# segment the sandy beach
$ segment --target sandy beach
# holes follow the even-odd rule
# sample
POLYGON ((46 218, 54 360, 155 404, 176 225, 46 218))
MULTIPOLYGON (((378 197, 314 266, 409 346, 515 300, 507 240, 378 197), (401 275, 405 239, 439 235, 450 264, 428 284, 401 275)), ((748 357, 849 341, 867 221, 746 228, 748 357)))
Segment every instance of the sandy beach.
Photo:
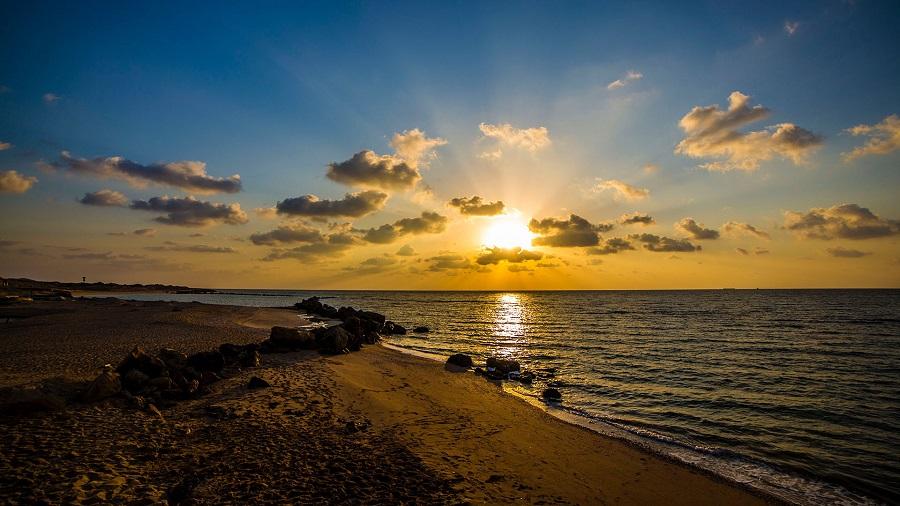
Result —
POLYGON ((129 302, 112 299, 83 299, 5 307, 0 312, 0 389, 35 384, 67 401, 63 410, 24 416, 0 416, 0 500, 9 504, 66 503, 173 504, 322 503, 341 504, 430 503, 635 504, 759 504, 767 501, 735 486, 560 420, 502 391, 498 385, 466 373, 449 371, 440 363, 371 344, 358 353, 328 356, 310 351, 264 355, 261 366, 245 369, 212 385, 210 394, 155 411, 139 410, 113 399, 87 405, 70 400, 105 363, 116 364, 136 345, 153 352, 167 346, 188 353, 212 349, 225 342, 239 344, 263 341, 273 325, 295 326, 303 322, 295 311, 183 303, 129 302), (252 391, 246 385, 253 375, 264 379, 272 386, 252 391))

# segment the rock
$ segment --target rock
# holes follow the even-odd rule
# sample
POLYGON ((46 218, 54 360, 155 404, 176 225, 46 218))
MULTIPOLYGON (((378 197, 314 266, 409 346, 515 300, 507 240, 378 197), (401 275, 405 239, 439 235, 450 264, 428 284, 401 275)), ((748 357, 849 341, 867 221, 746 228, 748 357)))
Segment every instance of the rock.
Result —
POLYGON ((247 384, 247 388, 252 389, 256 389, 269 387, 270 385, 268 382, 256 376, 252 376, 247 384))
POLYGON ((129 353, 116 369, 116 372, 124 377, 131 370, 137 370, 150 378, 160 376, 166 369, 165 363, 161 360, 148 354, 141 347, 136 347, 129 353))
POLYGON ((65 409, 65 402, 59 397, 45 392, 38 388, 5 388, 0 390, 0 412, 4 415, 27 415, 39 413, 61 411, 65 409))
POLYGON ((122 384, 119 374, 113 371, 111 367, 107 367, 94 379, 84 392, 80 398, 85 402, 96 402, 113 396, 122 391, 122 384))
POLYGON ((189 356, 186 363, 191 367, 201 372, 207 371, 219 373, 224 368, 225 364, 225 359, 221 352, 217 351, 210 351, 206 352, 200 352, 189 356))
POLYGON ((429 333, 430 331, 429 327, 425 326, 418 326, 413 329, 413 333, 429 333))
POLYGON ((181 369, 187 366, 187 355, 181 352, 167 348, 162 348, 159 353, 159 357, 167 368, 172 369, 181 369))
POLYGON ((221 377, 215 373, 211 371, 204 371, 201 375, 199 382, 203 386, 211 384, 221 380, 221 377))
POLYGON ((481 376, 485 374, 485 370, 484 369, 480 367, 476 367, 473 372, 474 372, 475 375, 481 376))
POLYGON ((558 389, 552 388, 548 388, 543 391, 542 396, 544 399, 552 401, 560 401, 562 398, 562 396, 558 389))
POLYGON ((523 372, 512 371, 514 372, 510 372, 508 376, 510 380, 514 380, 524 384, 532 384, 535 378, 535 374, 529 371, 523 372))
POLYGON ((348 347, 351 336, 342 326, 335 326, 323 330, 316 336, 316 341, 319 346, 320 351, 327 353, 343 353, 348 347))
POLYGON ((163 376, 151 379, 148 383, 149 386, 157 389, 163 391, 172 389, 175 385, 171 378, 167 376, 163 376))
POLYGON ((261 358, 259 352, 255 350, 243 351, 239 356, 239 362, 241 366, 247 368, 254 367, 258 367, 261 362, 261 358))
POLYGON ((383 333, 390 335, 396 334, 397 335, 403 335, 407 333, 406 329, 401 325, 391 321, 386 321, 383 327, 383 333))
POLYGON ((446 363, 449 364, 455 365, 460 367, 469 368, 473 366, 473 361, 471 357, 467 355, 459 353, 461 354, 455 354, 448 358, 446 363))
POLYGON ((374 344, 381 340, 381 336, 378 332, 370 331, 365 333, 364 340, 365 344, 374 344))
POLYGON ((363 342, 365 333, 363 321, 359 318, 355 316, 348 316, 346 318, 341 326, 346 330, 349 336, 349 339, 347 347, 352 351, 357 351, 360 349, 363 342))
POLYGON ((122 378, 123 386, 131 392, 140 392, 146 386, 150 379, 150 377, 137 369, 130 369, 122 378))
POLYGON ((505 359, 497 357, 489 357, 486 362, 486 365, 489 370, 494 369, 499 374, 506 376, 511 372, 516 371, 520 371, 520 366, 517 361, 510 359, 505 359))
POLYGON ((285 327, 276 326, 271 329, 269 340, 274 347, 290 350, 311 349, 315 349, 315 338, 310 332, 298 329, 285 327))

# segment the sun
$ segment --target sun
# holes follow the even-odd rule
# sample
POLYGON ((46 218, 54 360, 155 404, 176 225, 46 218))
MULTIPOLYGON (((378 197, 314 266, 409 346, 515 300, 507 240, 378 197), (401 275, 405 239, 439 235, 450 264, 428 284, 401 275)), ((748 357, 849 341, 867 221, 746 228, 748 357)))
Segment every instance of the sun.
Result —
POLYGON ((512 215, 502 215, 493 218, 484 232, 482 236, 482 245, 485 247, 518 248, 527 249, 531 247, 531 242, 535 235, 531 232, 523 221, 519 217, 512 215))

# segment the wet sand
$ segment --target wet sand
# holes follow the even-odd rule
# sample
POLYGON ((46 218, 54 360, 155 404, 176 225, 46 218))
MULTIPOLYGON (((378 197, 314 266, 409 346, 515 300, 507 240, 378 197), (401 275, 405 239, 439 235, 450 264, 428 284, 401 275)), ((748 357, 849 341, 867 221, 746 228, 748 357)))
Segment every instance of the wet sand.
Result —
MULTIPOLYGON (((414 503, 755 504, 766 501, 737 487, 557 419, 471 374, 447 371, 442 364, 375 345, 349 355, 325 356, 310 352, 263 355, 263 364, 213 384, 211 393, 199 399, 181 402, 159 414, 137 410, 115 400, 89 405, 70 403, 65 411, 25 417, 0 416, 0 503, 136 503, 245 504, 249 502, 357 504, 414 503), (247 390, 246 383, 255 374, 272 384, 268 389, 247 390)), ((194 304, 128 302, 110 300, 34 303, 0 328, 0 387, 39 382, 65 396, 105 363, 116 363, 136 344, 154 352, 165 345, 188 353, 214 348, 223 342, 244 343, 264 340, 271 325, 300 322, 294 311, 194 304)))

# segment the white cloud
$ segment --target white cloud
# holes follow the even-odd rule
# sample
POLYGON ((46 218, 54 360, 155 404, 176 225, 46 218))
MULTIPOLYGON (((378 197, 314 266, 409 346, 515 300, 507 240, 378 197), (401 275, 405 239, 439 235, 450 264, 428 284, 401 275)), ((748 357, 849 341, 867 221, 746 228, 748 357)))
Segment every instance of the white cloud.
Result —
POLYGON ((30 189, 34 184, 38 182, 37 178, 30 176, 25 176, 14 170, 9 170, 4 172, 0 172, 0 193, 14 193, 19 194, 24 193, 30 189))
POLYGON ((625 76, 612 82, 607 85, 607 90, 613 90, 618 89, 624 87, 629 83, 633 81, 639 80, 643 78, 643 74, 639 72, 633 71, 628 71, 625 76))
POLYGON ((594 191, 598 192, 606 190, 614 190, 617 194, 617 195, 629 200, 637 200, 645 198, 651 193, 648 189, 636 187, 619 180, 606 180, 598 179, 598 181, 594 187, 594 191))
POLYGON ((428 138, 425 133, 416 128, 399 133, 395 133, 389 145, 395 150, 396 155, 406 161, 410 166, 415 167, 419 165, 426 165, 432 159, 436 157, 435 148, 447 144, 446 140, 442 138, 428 138))
POLYGON ((790 36, 794 36, 798 29, 799 29, 800 23, 796 21, 788 21, 790 20, 784 22, 784 31, 790 36))
MULTIPOLYGON (((521 149, 533 154, 552 145, 548 129, 542 126, 522 129, 514 127, 508 123, 495 125, 482 123, 478 125, 484 137, 497 140, 500 146, 506 146, 521 149)), ((503 154, 502 147, 497 148, 481 153, 480 157, 495 160, 501 158, 503 154)))
POLYGON ((61 97, 53 93, 46 93, 42 96, 42 100, 47 104, 52 104, 60 100, 62 98, 61 97))
POLYGON ((881 122, 874 125, 867 125, 861 124, 847 130, 852 136, 862 136, 867 137, 865 144, 854 148, 850 153, 841 153, 845 161, 850 161, 868 155, 884 155, 892 152, 900 148, 900 118, 895 113, 884 118, 881 122))

